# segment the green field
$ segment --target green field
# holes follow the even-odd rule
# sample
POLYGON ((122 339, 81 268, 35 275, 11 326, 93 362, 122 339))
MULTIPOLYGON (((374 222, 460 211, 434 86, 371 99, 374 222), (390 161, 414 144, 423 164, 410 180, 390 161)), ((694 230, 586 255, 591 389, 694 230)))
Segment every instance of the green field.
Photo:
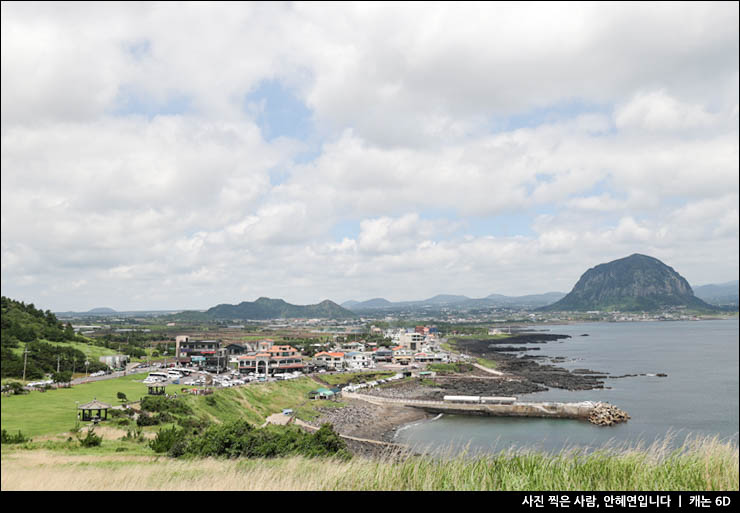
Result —
POLYGON ((385 372, 349 373, 327 374, 320 375, 320 380, 323 381, 332 386, 339 386, 352 383, 363 383, 379 379, 388 378, 396 374, 396 372, 389 372, 385 372))
POLYGON ((304 420, 311 420, 318 416, 317 407, 343 407, 344 403, 329 401, 308 401, 308 392, 317 389, 320 385, 309 378, 300 378, 294 380, 264 383, 255 383, 245 386, 218 390, 209 398, 201 396, 187 396, 186 400, 198 417, 205 417, 214 422, 224 422, 242 419, 246 420, 255 425, 261 425, 267 417, 288 408, 295 410, 296 416, 304 420))
MULTIPOLYGON (((69 347, 81 351, 92 361, 99 361, 99 356, 109 356, 118 354, 116 350, 84 343, 85 342, 54 342, 43 339, 39 340, 42 342, 61 347, 69 347)), ((11 349, 12 352, 20 356, 22 356, 24 348, 20 346, 11 349)), ((84 371, 82 367, 82 362, 79 362, 79 367, 84 371)))
MULTIPOLYGON (((2 412, 1 427, 12 433, 21 430, 24 435, 33 436, 62 433, 70 430, 75 424, 77 416, 76 403, 84 404, 95 399, 113 405, 121 404, 116 396, 118 392, 123 392, 130 401, 137 401, 147 393, 147 386, 140 382, 146 377, 143 373, 119 378, 78 385, 68 388, 64 388, 42 392, 35 391, 24 395, 3 396, 0 403, 2 412)), ((173 393, 179 390, 180 386, 167 387, 167 391, 173 393)))
MULTIPOLYGON (((116 396, 118 392, 123 392, 130 401, 137 401, 147 393, 147 387, 140 381, 146 376, 140 374, 85 384, 76 385, 71 388, 36 392, 24 395, 3 396, 1 401, 2 411, 1 427, 12 434, 19 430, 26 436, 52 435, 67 432, 76 424, 76 401, 81 404, 97 399, 112 405, 120 404, 116 396)), ((288 408, 293 408, 300 419, 309 420, 318 417, 317 407, 342 407, 344 403, 329 401, 308 401, 308 392, 321 386, 307 377, 294 380, 266 383, 255 383, 247 386, 216 390, 212 396, 184 396, 185 400, 193 408, 195 416, 218 422, 243 419, 260 426, 268 416, 288 408)), ((167 386, 167 392, 181 394, 181 385, 167 386)))

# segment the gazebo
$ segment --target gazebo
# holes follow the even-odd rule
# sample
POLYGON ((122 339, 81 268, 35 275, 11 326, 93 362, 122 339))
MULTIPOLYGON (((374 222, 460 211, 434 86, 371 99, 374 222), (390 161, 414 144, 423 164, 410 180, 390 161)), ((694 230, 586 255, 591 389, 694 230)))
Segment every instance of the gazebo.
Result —
POLYGON ((165 395, 166 391, 165 390, 165 386, 161 385, 149 385, 148 388, 148 394, 151 395, 165 395))
POLYGON ((107 411, 111 406, 95 399, 88 404, 79 405, 77 409, 81 411, 81 421, 92 421, 107 420, 107 411), (97 415, 93 415, 93 411, 97 411, 97 415), (101 420, 101 410, 103 413, 103 417, 101 420))

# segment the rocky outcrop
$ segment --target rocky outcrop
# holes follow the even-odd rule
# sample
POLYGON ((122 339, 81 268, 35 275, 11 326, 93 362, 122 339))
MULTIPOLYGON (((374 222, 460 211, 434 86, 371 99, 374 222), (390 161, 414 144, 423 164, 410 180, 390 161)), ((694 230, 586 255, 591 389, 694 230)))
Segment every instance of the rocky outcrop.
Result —
POLYGON ((602 426, 610 426, 618 423, 625 422, 631 418, 628 413, 608 403, 598 402, 592 410, 588 419, 591 423, 602 426))
POLYGON ((716 308, 695 297, 688 282, 672 268, 657 259, 645 255, 635 254, 628 257, 596 266, 583 274, 570 293, 556 303, 539 309, 543 311, 587 311, 591 310, 650 311, 673 307, 683 307, 701 310, 712 310, 716 308))

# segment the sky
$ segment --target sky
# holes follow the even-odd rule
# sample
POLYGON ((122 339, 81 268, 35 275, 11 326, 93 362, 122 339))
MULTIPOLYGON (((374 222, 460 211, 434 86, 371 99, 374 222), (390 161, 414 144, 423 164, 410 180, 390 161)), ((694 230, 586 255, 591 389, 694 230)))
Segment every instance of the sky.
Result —
POLYGON ((297 304, 368 299, 417 300, 444 293, 475 297, 568 292, 588 268, 636 253, 651 255, 672 267, 694 286, 738 280, 739 129, 738 3, 61 3, 10 2, 2 2, 2 170, 1 207, 2 295, 56 311, 109 307, 117 310, 196 309, 272 296, 297 304))

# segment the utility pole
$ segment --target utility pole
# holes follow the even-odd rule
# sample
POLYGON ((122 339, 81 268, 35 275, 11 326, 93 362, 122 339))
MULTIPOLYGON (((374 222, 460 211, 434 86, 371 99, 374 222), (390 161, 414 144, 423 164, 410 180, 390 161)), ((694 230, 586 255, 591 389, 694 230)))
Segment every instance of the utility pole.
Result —
POLYGON ((61 372, 60 371, 60 355, 58 355, 57 358, 57 373, 61 372))
POLYGON ((27 353, 28 355, 27 342, 24 348, 24 360, 23 377, 23 381, 25 381, 26 377, 27 353))

